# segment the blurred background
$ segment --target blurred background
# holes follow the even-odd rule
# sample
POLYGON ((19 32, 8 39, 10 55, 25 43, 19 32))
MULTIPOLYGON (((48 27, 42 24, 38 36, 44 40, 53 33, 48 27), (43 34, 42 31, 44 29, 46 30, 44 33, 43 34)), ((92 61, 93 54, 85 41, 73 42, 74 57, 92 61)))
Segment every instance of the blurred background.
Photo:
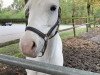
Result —
MULTIPOLYGON (((75 23, 78 24, 84 23, 88 20, 85 19, 89 19, 89 22, 92 22, 94 19, 95 18, 96 23, 100 23, 100 13, 99 15, 100 11, 100 0, 60 0, 60 5, 62 9, 61 18, 62 18, 61 20, 63 21, 60 21, 64 24, 68 24, 72 23, 72 17, 75 18, 75 23)), ((25 0, 0 0, 0 19, 24 19, 25 17, 24 11, 23 9, 25 5, 25 0)))

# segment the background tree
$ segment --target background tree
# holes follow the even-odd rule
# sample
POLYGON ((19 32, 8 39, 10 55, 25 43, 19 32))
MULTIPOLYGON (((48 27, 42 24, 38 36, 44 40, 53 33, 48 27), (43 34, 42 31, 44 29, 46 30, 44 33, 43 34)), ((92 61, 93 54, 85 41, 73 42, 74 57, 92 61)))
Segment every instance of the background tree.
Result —
MULTIPOLYGON (((73 4, 73 0, 60 0, 60 5, 62 13, 61 14, 61 19, 63 24, 72 24, 72 20, 73 8, 75 9, 74 14, 75 16, 73 17, 78 19, 75 19, 75 24, 78 23, 76 24, 84 23, 86 22, 86 18, 88 14, 87 15, 87 8, 89 8, 89 11, 88 12, 91 14, 89 16, 95 15, 95 17, 99 19, 100 17, 100 0, 78 0, 74 0, 74 6, 73 4), (79 19, 77 18, 82 17, 79 19), (89 1, 89 3, 87 2, 89 1)), ((26 2, 28 1, 26 0, 14 0, 13 4, 10 6, 6 8, 3 8, 1 12, 0 10, 0 18, 25 18, 25 12, 23 10, 24 7, 26 2)), ((2 0, 0 0, 0 5, 1 3, 0 7, 2 7, 2 0)), ((92 20, 91 21, 92 23, 92 20)))
POLYGON ((1 0, 0 1, 0 12, 2 9, 3 1, 1 0))
POLYGON ((23 9, 25 5, 25 4, 24 0, 14 0, 13 4, 6 8, 3 8, 1 12, 0 13, 0 19, 9 19, 18 18, 16 19, 20 18, 19 19, 25 18, 24 10, 23 9))
POLYGON ((22 10, 25 5, 25 4, 24 0, 14 0, 13 4, 11 5, 12 9, 18 11, 22 10))

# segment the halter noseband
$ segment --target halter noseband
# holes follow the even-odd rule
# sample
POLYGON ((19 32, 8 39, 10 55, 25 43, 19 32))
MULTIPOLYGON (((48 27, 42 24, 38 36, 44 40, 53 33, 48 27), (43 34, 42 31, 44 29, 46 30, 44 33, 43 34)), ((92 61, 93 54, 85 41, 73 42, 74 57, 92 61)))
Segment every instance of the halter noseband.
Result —
POLYGON ((40 57, 44 55, 46 48, 47 48, 48 40, 54 37, 58 32, 59 24, 60 18, 61 8, 59 6, 58 17, 57 21, 53 27, 52 26, 50 30, 49 30, 47 34, 45 34, 37 29, 36 28, 27 26, 25 30, 26 32, 28 30, 33 32, 37 34, 39 36, 44 40, 44 45, 41 52, 42 54, 40 57), (54 34, 55 35, 51 35, 53 31, 56 27, 56 30, 54 34))

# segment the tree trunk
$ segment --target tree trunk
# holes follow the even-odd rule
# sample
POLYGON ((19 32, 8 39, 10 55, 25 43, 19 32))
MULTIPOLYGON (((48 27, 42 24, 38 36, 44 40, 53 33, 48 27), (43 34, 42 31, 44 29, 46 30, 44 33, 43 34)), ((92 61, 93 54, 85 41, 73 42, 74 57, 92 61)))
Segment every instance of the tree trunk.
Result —
POLYGON ((90 15, 91 7, 91 3, 90 5, 91 1, 89 0, 88 0, 87 5, 87 15, 88 13, 87 19, 87 23, 89 23, 89 27, 91 27, 90 22, 90 15))
POLYGON ((26 4, 28 0, 23 0, 25 1, 25 5, 26 4))
MULTIPOLYGON (((28 8, 25 12, 25 18, 27 19, 26 24, 27 27, 28 23, 28 21, 29 11, 28 8)), ((23 0, 25 1, 25 5, 28 1, 28 0, 23 0)))

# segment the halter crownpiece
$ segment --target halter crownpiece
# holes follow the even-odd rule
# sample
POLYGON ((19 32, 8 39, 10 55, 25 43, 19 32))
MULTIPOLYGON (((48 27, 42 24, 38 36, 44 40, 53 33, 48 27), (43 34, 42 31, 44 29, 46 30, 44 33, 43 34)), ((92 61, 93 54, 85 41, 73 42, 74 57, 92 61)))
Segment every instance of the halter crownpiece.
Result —
POLYGON ((45 34, 37 29, 33 27, 26 26, 25 32, 26 31, 28 30, 34 32, 35 33, 39 36, 44 40, 44 45, 41 52, 43 54, 39 57, 42 57, 44 54, 47 47, 48 41, 50 39, 54 37, 58 32, 59 24, 60 18, 61 8, 59 7, 58 13, 58 17, 57 21, 53 27, 51 27, 51 29, 47 32, 49 33, 45 34), (55 28, 56 28, 56 30, 54 34, 52 36, 52 33, 55 28))

